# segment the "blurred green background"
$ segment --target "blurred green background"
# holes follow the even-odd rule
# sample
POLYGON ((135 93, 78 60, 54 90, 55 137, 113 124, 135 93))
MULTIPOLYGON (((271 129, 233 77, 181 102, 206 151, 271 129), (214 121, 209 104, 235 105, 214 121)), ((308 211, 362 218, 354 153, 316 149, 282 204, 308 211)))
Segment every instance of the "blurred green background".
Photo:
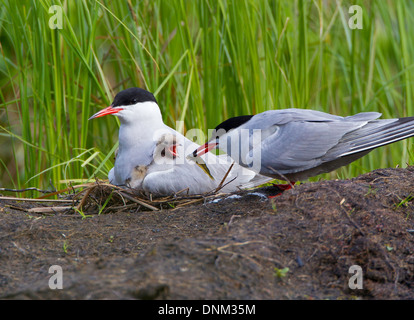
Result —
MULTIPOLYGON (((188 0, 94 1, 0 0, 0 186, 11 188, 35 187, 49 189, 66 187, 69 181, 79 182, 97 177, 106 179, 106 173, 113 165, 113 154, 117 141, 118 122, 114 116, 88 122, 89 116, 110 104, 117 91, 134 86, 142 87, 156 94, 166 125, 176 128, 176 121, 184 119, 184 126, 176 129, 185 131, 192 128, 199 128, 206 132, 228 117, 290 107, 314 109, 345 116, 364 111, 380 111, 384 118, 413 116, 414 44, 414 2, 404 0, 349 1, 297 0, 188 0), (348 24, 350 18, 349 7, 355 4, 362 8, 362 29, 351 29, 348 24), (49 11, 52 4, 62 7, 62 29, 49 28, 49 20, 55 23, 56 11, 49 11)), ((405 166, 412 161, 412 139, 376 150, 362 159, 335 172, 313 179, 348 178, 381 167, 405 166)))

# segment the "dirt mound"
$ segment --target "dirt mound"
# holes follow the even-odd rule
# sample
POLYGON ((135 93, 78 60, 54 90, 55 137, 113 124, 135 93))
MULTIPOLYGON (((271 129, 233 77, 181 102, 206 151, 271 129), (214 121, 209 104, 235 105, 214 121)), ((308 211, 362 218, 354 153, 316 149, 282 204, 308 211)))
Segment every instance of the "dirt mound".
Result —
POLYGON ((79 214, 62 212, 50 215, 24 212, 10 208, 17 205, 29 207, 34 204, 0 201, 0 298, 12 299, 243 299, 414 299, 414 167, 404 169, 380 169, 350 180, 301 184, 270 201, 266 196, 275 191, 271 187, 241 192, 235 196, 179 208, 157 211, 137 211, 137 206, 115 213, 99 215, 95 212, 86 212, 86 219, 79 214), (61 266, 63 274, 63 290, 49 288, 49 268, 53 265, 61 266), (349 270, 354 264, 362 269, 362 289, 349 289, 354 273, 349 270))

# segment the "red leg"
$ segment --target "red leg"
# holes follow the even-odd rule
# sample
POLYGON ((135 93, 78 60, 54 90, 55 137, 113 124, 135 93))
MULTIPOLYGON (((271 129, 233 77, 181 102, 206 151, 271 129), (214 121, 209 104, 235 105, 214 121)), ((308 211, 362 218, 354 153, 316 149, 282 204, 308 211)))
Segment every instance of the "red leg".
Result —
POLYGON ((288 184, 273 184, 273 186, 278 188, 282 191, 288 190, 292 188, 295 184, 295 182, 291 182, 288 184))
POLYGON ((273 184, 273 186, 278 188, 278 189, 282 191, 273 196, 268 196, 269 199, 274 198, 281 195, 283 191, 285 191, 291 189, 295 184, 295 182, 291 182, 288 184, 273 184))

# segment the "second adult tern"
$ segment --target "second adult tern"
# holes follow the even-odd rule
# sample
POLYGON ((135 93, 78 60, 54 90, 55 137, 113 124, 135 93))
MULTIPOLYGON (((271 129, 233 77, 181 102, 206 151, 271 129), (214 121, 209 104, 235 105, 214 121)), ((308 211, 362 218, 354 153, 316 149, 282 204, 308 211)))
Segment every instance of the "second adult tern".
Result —
POLYGON ((310 177, 329 172, 348 164, 360 158, 376 148, 404 139, 414 136, 414 117, 410 117, 390 119, 377 119, 382 115, 377 112, 371 112, 359 113, 351 116, 343 117, 313 110, 290 108, 292 109, 272 110, 254 115, 234 117, 223 122, 216 127, 210 140, 191 154, 195 157, 200 156, 217 147, 223 150, 242 166, 249 168, 263 175, 291 182, 304 180, 310 177))

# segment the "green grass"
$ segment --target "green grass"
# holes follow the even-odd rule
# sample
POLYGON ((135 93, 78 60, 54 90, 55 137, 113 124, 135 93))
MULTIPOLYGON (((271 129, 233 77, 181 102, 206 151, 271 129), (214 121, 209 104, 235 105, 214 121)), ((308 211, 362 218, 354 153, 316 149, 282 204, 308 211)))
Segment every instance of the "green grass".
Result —
MULTIPOLYGON (((413 97, 414 63, 414 39, 411 35, 411 27, 414 23, 414 3, 402 0, 345 1, 299 0, 295 1, 235 0, 204 0, 76 1, 22 0, 17 6, 14 0, 0 0, 0 184, 5 187, 66 187, 67 180, 104 178, 113 164, 113 153, 116 149, 118 122, 114 117, 105 117, 96 122, 87 120, 93 113, 108 105, 117 92, 131 86, 143 87, 155 93, 166 123, 175 128, 178 120, 185 121, 176 128, 184 132, 192 128, 201 128, 205 133, 224 119, 233 116, 291 107, 315 109, 345 116, 363 111, 380 111, 385 118, 414 115, 413 97), (348 26, 348 7, 358 3, 363 9, 363 30, 351 30, 348 26), (49 7, 53 4, 64 5, 63 29, 49 29, 49 7)), ((381 167, 404 166, 412 160, 412 138, 375 151, 355 163, 321 178, 348 178, 381 167)))

